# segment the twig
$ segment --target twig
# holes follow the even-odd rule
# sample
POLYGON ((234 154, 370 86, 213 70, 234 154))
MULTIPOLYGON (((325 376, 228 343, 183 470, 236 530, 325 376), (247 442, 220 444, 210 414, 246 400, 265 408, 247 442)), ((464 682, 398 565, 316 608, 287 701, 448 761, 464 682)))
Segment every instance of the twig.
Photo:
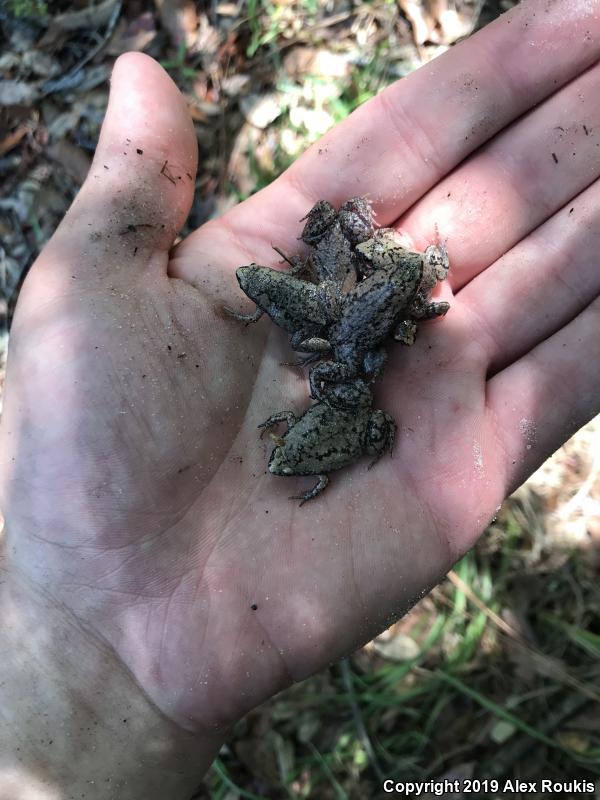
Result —
POLYGON ((56 80, 47 81, 42 87, 42 96, 46 96, 53 93, 73 88, 79 84, 83 77, 80 73, 84 66, 98 54, 102 50, 109 40, 112 35, 122 8, 122 0, 117 1, 108 21, 104 35, 101 39, 67 74, 56 80))

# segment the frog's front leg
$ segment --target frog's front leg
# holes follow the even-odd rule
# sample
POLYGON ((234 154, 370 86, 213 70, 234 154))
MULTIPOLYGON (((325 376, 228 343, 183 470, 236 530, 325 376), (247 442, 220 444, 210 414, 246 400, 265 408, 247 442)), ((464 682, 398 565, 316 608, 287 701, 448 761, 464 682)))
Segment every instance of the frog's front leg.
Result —
POLYGON ((435 318, 446 314, 450 307, 449 303, 445 301, 431 302, 426 301, 423 297, 416 297, 412 304, 409 313, 411 319, 425 320, 435 318))
POLYGON ((405 319, 398 324, 394 333, 394 339, 399 342, 405 345, 410 346, 414 344, 416 338, 417 328, 416 322, 412 319, 405 319))
POLYGON ((330 481, 326 474, 320 474, 318 477, 318 481, 313 488, 304 493, 304 494, 292 496, 288 499, 300 499, 301 501, 299 505, 300 507, 306 502, 314 498, 324 490, 330 481))
POLYGON ((249 324, 258 322, 265 312, 261 308, 257 306, 255 312, 249 315, 241 314, 226 306, 223 306, 223 310, 229 315, 235 319, 244 323, 249 324))
POLYGON ((287 422, 288 430, 295 425, 298 419, 293 412, 287 412, 279 412, 272 415, 265 421, 256 427, 266 429, 282 422, 287 422))
POLYGON ((287 366, 297 368, 303 368, 316 361, 320 358, 320 353, 314 353, 303 358, 299 358, 297 361, 291 362, 280 362, 280 366, 287 366))
POLYGON ((325 399, 321 386, 324 383, 336 383, 348 380, 354 376, 354 371, 347 365, 339 362, 329 361, 325 361, 313 368, 309 373, 310 395, 312 399, 319 400, 325 399))
POLYGON ((297 331, 291 338, 290 343, 293 349, 297 351, 318 354, 328 353, 331 349, 331 345, 329 341, 323 338, 315 336, 306 337, 306 331, 297 331))
POLYGON ((424 253, 424 270, 423 283, 428 285, 432 289, 436 282, 446 279, 449 269, 449 259, 445 244, 431 245, 427 247, 424 253))

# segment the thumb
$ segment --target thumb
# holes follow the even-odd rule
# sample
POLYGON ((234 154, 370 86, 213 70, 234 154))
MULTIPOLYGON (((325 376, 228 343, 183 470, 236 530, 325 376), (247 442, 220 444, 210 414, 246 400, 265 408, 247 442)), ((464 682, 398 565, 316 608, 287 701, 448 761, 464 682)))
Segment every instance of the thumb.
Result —
POLYGON ((173 81, 156 61, 141 53, 127 53, 117 60, 112 73, 109 103, 91 169, 75 201, 38 261, 60 279, 65 273, 95 280, 111 277, 118 270, 142 270, 152 266, 166 271, 169 250, 191 207, 197 163, 197 145, 194 129, 183 98, 173 81))

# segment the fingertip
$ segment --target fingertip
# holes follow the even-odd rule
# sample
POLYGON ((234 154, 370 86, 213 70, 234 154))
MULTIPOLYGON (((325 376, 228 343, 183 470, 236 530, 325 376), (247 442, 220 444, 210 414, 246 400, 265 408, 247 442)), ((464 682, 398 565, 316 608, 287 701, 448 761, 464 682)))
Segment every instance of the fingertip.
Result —
MULTIPOLYGON (((69 250, 81 249, 87 255, 77 260, 79 272, 87 270, 92 274, 112 274, 123 263, 144 270, 148 264, 155 264, 154 255, 159 252, 161 266, 189 212, 194 194, 197 163, 197 144, 194 127, 184 98, 169 75, 154 59, 141 53, 126 53, 116 60, 113 70, 108 105, 91 169, 67 216, 53 238, 53 247, 60 248, 66 242, 69 250)), ((73 271, 71 260, 61 249, 60 257, 54 260, 64 270, 73 271)))
POLYGON ((106 118, 100 135, 99 148, 113 144, 115 139, 120 143, 125 133, 125 142, 134 135, 165 155, 177 153, 183 160, 187 171, 194 175, 197 167, 197 142, 192 120, 188 112, 186 102, 178 87, 160 64, 150 56, 139 52, 129 52, 117 57, 111 76, 111 86, 106 118))

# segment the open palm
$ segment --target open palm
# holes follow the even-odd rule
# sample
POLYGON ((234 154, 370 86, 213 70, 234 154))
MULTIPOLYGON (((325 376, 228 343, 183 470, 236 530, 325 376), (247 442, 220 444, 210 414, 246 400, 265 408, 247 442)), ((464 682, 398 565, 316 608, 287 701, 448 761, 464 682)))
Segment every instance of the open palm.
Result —
POLYGON ((524 3, 482 32, 365 105, 317 144, 274 184, 171 249, 192 200, 196 162, 195 136, 183 102, 168 76, 150 58, 132 53, 117 62, 107 117, 91 172, 76 202, 31 271, 19 301, 13 329, 2 431, 2 494, 11 566, 52 602, 72 610, 91 634, 109 643, 160 710, 187 728, 231 721, 276 691, 349 652, 403 613, 473 544, 502 501, 545 457, 598 410, 600 378, 597 361, 600 219, 600 67, 600 22, 584 3, 524 3), (257 425, 276 410, 302 411, 309 404, 306 374, 281 364, 293 358, 283 333, 265 320, 247 328, 222 314, 223 305, 251 309, 235 283, 234 268, 245 263, 276 264, 271 244, 294 253, 300 218, 322 197, 336 204, 362 193, 371 197, 380 225, 398 225, 421 248, 439 236, 448 242, 452 309, 444 320, 422 326, 413 348, 390 347, 390 362, 375 391, 375 405, 392 414, 399 426, 395 453, 368 472, 366 459, 336 475, 322 496, 301 508, 287 497, 309 487, 308 478, 274 478, 265 471, 271 445, 258 437, 257 425))

